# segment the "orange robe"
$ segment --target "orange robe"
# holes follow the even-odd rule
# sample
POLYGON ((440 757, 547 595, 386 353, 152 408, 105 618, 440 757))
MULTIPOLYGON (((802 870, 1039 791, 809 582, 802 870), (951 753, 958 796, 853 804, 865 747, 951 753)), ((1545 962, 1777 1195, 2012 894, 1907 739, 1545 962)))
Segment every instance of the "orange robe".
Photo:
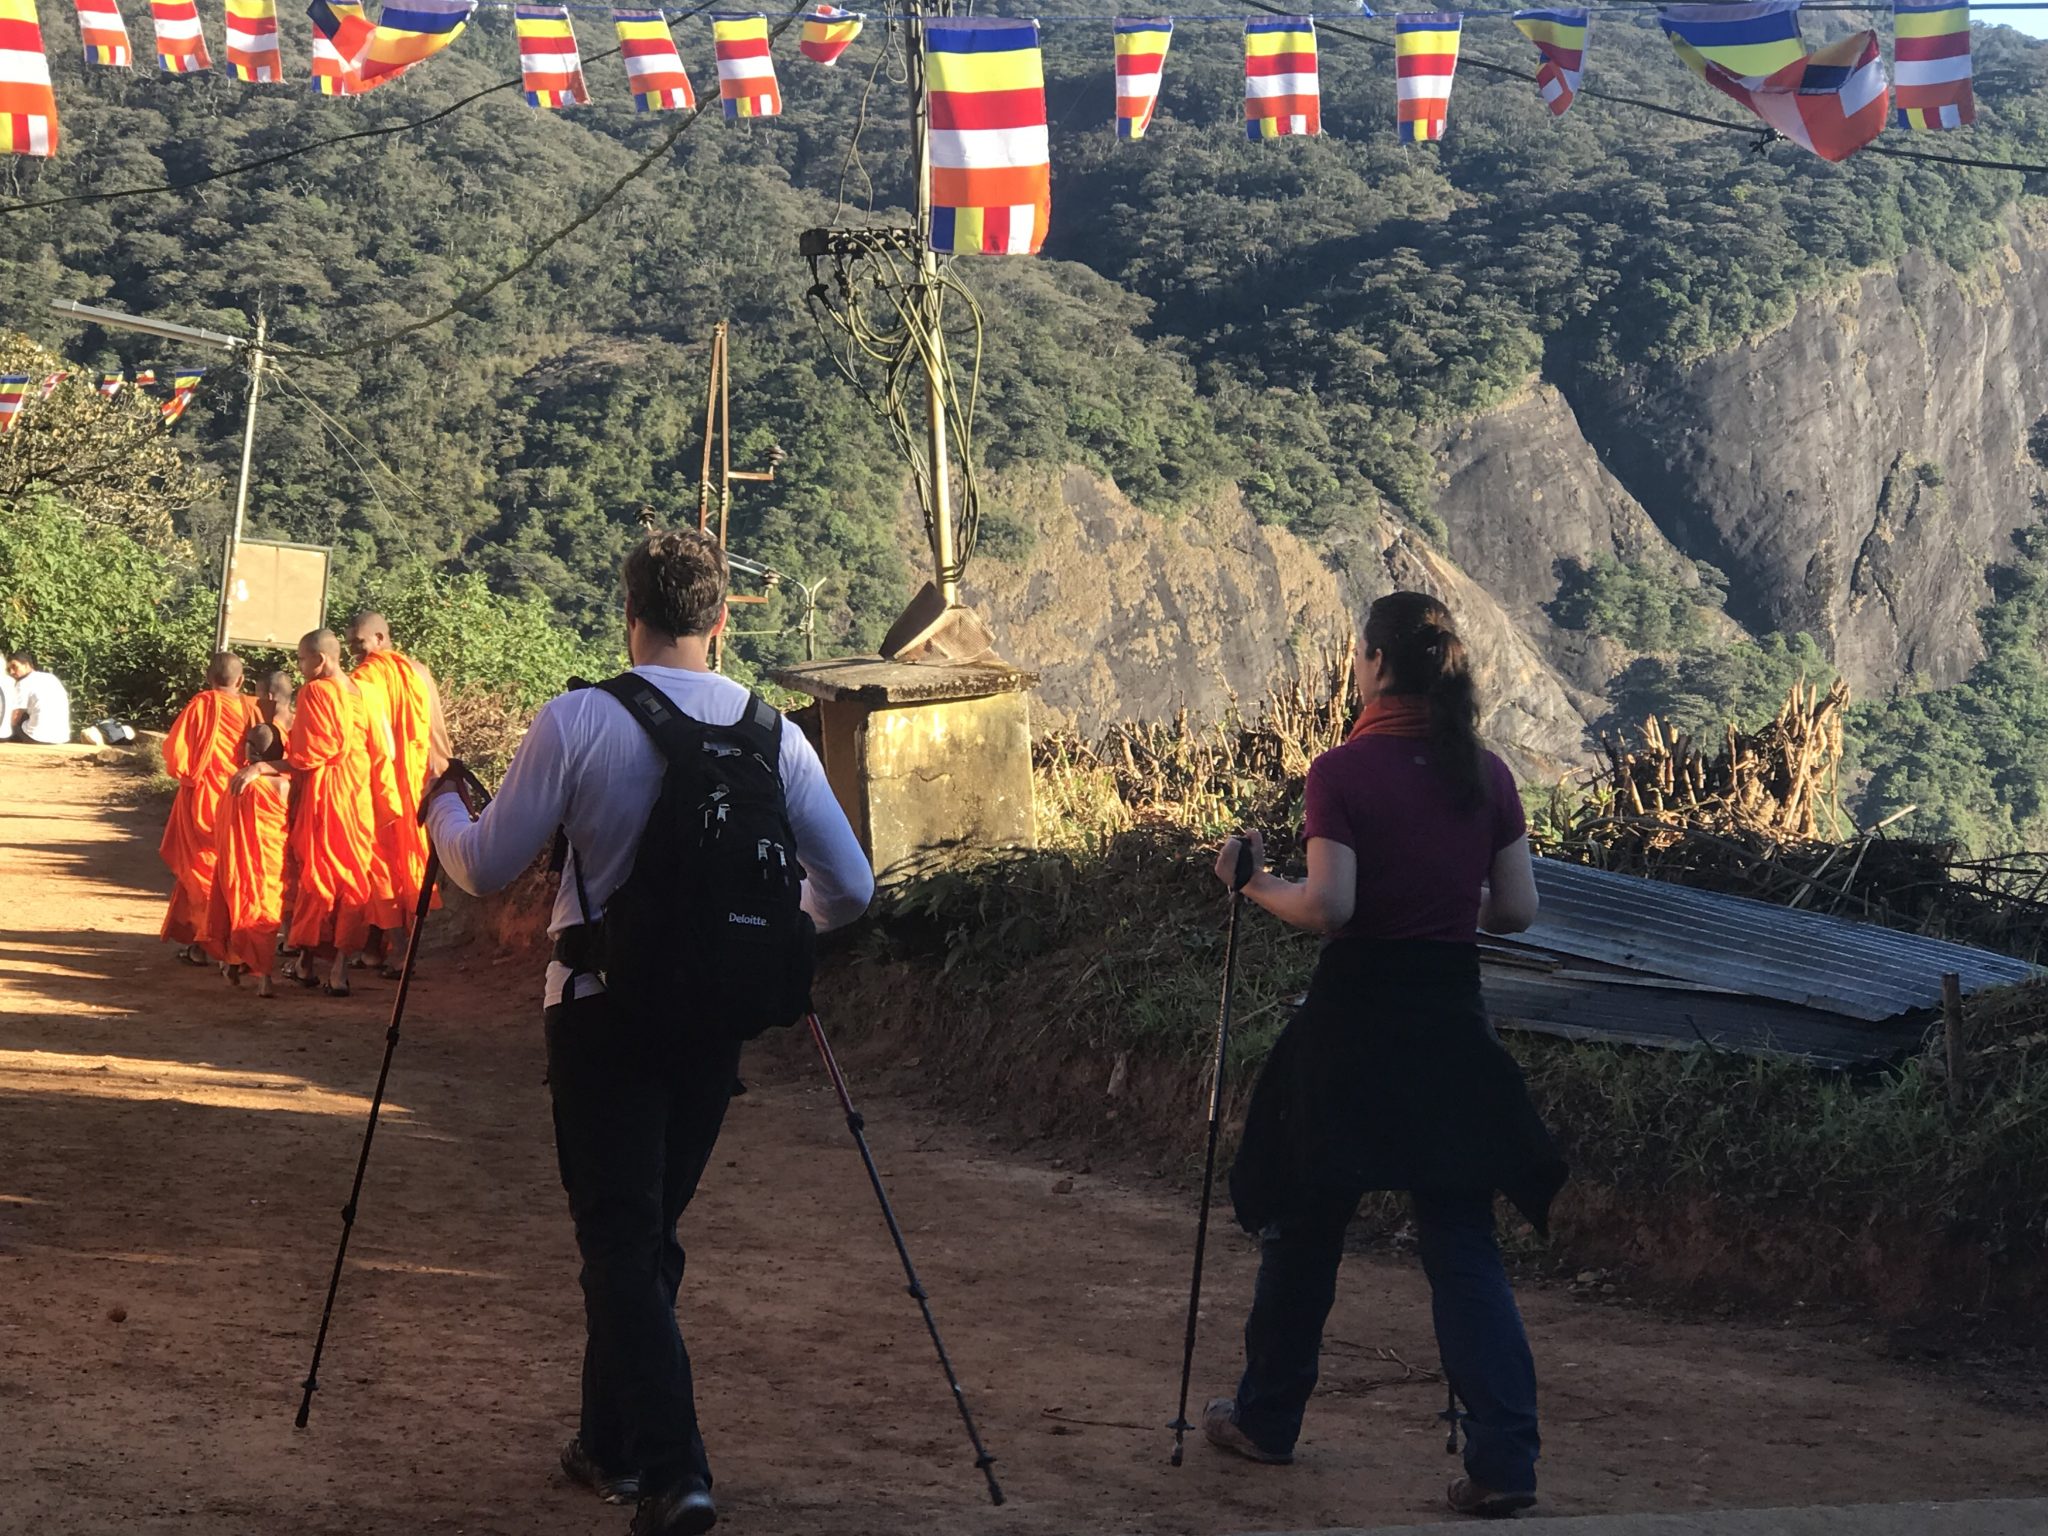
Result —
POLYGON ((254 779, 239 792, 229 791, 218 818, 218 854, 204 941, 209 954, 223 963, 245 966, 251 974, 271 975, 283 913, 283 891, 290 782, 286 777, 266 776, 254 779))
POLYGON ((360 950, 384 909, 396 907, 376 853, 380 813, 391 815, 396 799, 387 734, 371 717, 363 696, 344 679, 330 678, 307 683, 300 691, 286 762, 293 772, 296 802, 291 813, 290 850, 297 867, 289 943, 298 948, 360 950))
POLYGON ((429 851, 426 833, 417 816, 425 792, 432 741, 433 702, 428 685, 417 666, 397 651, 384 651, 365 658, 351 673, 373 715, 389 724, 398 812, 386 825, 379 846, 401 922, 378 924, 384 927, 398 927, 416 911, 429 851))
POLYGON ((183 945, 198 941, 204 929, 217 858, 216 821, 222 795, 239 764, 244 734, 257 717, 255 700, 247 695, 211 688, 196 695, 180 713, 163 743, 164 768, 180 784, 158 850, 177 881, 162 928, 163 939, 183 945))

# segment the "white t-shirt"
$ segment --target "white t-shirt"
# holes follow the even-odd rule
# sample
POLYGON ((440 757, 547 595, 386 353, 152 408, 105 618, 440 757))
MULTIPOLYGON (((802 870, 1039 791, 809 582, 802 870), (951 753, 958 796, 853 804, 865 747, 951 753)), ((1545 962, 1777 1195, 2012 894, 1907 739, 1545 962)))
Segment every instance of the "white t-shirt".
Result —
MULTIPOLYGON (((434 798, 427 817, 428 832, 450 878, 473 895, 501 889, 527 868, 560 827, 566 827, 572 850, 558 889, 548 931, 554 935, 603 913, 604 904, 628 877, 642 832, 660 791, 665 763, 656 745, 623 704, 598 688, 565 693, 543 706, 519 746, 495 799, 473 824, 455 796, 434 798), (586 915, 577 904, 578 869, 594 910, 586 915)), ((813 748, 798 728, 784 725, 779 765, 799 859, 807 874, 802 903, 821 931, 850 924, 865 911, 875 890, 871 866, 831 789, 813 748)), ((744 713, 750 692, 738 682, 715 673, 647 666, 633 668, 684 714, 710 725, 736 725, 744 713)), ((550 962, 545 995, 548 1006, 561 1001, 570 971, 559 962, 550 962)), ((576 997, 602 991, 601 979, 586 974, 577 978, 576 997)))
POLYGON ((11 739, 13 734, 12 721, 13 712, 18 707, 15 681, 5 670, 0 670, 0 740, 11 739))
POLYGON ((32 671, 14 682, 14 699, 8 710, 21 709, 26 711, 21 733, 30 741, 45 744, 60 744, 70 741, 71 733, 68 695, 60 681, 48 672, 32 671))

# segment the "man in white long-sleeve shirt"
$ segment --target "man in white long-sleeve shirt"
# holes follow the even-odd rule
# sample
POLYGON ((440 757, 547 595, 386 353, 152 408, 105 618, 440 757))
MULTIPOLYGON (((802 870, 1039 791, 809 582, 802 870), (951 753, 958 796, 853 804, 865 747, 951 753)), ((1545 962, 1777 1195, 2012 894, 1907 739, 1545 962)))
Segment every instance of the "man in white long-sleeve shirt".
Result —
MULTIPOLYGON (((601 976, 555 961, 547 969, 544 1016, 559 1163, 581 1253, 587 1327, 580 1433, 563 1451, 563 1470, 614 1503, 638 1499, 632 1536, 694 1536, 715 1522, 708 1463, 697 1425, 689 1361, 674 1314, 685 1258, 675 1229, 713 1150, 733 1085, 740 1047, 737 1034, 718 1028, 658 1027, 608 1002, 601 976)), ((513 760, 497 797, 472 824, 454 795, 437 789, 426 812, 430 837, 449 876, 473 894, 500 889, 524 870, 561 827, 570 847, 549 927, 555 936, 595 921, 626 878, 663 781, 665 760, 645 729, 616 697, 594 687, 563 694, 540 710, 513 760)), ((624 570, 626 627, 633 669, 684 715, 710 726, 738 725, 751 697, 746 687, 708 670, 707 645, 725 624, 725 562, 715 541, 694 531, 658 533, 629 553, 624 570)), ((805 883, 802 904, 820 930, 843 926, 863 914, 874 892, 871 868, 804 736, 789 727, 780 732, 779 769, 805 883)))

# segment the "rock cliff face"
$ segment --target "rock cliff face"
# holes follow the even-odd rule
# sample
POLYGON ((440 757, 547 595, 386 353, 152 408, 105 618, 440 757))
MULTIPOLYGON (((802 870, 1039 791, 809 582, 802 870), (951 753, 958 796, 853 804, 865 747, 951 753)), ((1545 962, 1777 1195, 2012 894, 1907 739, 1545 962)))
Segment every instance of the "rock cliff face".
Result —
POLYGON ((1259 526, 1233 497, 1199 513, 1167 521, 1138 510, 1099 476, 1071 469, 1056 482, 1002 487, 1004 510, 1032 522, 1036 536, 1029 555, 1016 563, 984 558, 972 566, 965 596, 993 622, 1004 655, 1040 673, 1034 723, 1094 730, 1114 719, 1164 719, 1183 706, 1198 718, 1213 719, 1237 700, 1254 704, 1278 676, 1345 639, 1372 598, 1403 585, 1438 591, 1462 617, 1490 706, 1484 729, 1523 773, 1543 777, 1578 758, 1587 699, 1575 697, 1516 622, 1455 564, 1392 529, 1364 547, 1343 551, 1340 569, 1284 529, 1259 526))
POLYGON ((1441 552, 1395 527, 1320 554, 1282 530, 1259 527, 1235 500, 1171 522, 1145 514, 1089 473, 1002 489, 1002 505, 1035 526, 1036 546, 1020 563, 980 562, 969 595, 995 620, 1005 653, 1042 671, 1041 715, 1089 730, 1112 718, 1160 718, 1183 706, 1206 718, 1259 693, 1296 658, 1344 635, 1372 598, 1399 585, 1435 590, 1453 605, 1480 661, 1490 702, 1488 734, 1530 776, 1584 760, 1586 724, 1605 713, 1604 689, 1627 656, 1609 642, 1557 629, 1546 615, 1564 562, 1607 553, 1697 579, 1694 561, 1710 561, 1730 577, 1729 615, 1755 634, 1806 630, 1818 637, 1861 695, 1958 680, 1980 653, 1974 614, 1990 598, 1985 571, 2008 552, 2010 531, 2048 508, 2048 237, 2021 227, 1999 262, 1967 278, 1917 257, 1806 305, 1776 334, 1686 368, 1643 370, 1623 380, 1534 380, 1520 397, 1445 434, 1436 506, 1449 532, 1441 552))
POLYGON ((1574 418, 1602 467, 1568 476, 1552 451, 1543 454, 1547 472, 1586 494, 1556 538, 1598 538, 1633 522, 1613 500, 1618 489, 1685 555, 1709 560, 1730 575, 1730 613, 1754 632, 1808 630, 1823 642, 1846 675, 1866 696, 1910 677, 1940 686, 1957 680, 1978 657, 1975 613, 1989 598, 1984 572, 2008 552, 2010 531, 2037 516, 2048 477, 2028 446, 2048 404, 2048 251, 2032 233, 2021 232, 1994 268, 1966 279, 1915 256, 1894 273, 1868 276, 1832 298, 1804 305, 1787 327, 1760 341, 1689 368, 1569 391, 1574 418))

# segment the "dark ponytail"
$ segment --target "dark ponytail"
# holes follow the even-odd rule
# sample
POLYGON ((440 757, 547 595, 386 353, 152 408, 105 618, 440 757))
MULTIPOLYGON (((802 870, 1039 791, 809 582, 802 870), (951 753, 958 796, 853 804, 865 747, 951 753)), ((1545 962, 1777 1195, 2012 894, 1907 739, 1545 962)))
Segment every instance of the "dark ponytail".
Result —
POLYGON ((1422 696, 1428 701, 1430 741, 1437 764, 1461 810, 1484 803, 1489 789, 1483 766, 1483 749, 1477 733, 1478 699, 1467 648, 1455 630, 1449 610, 1439 600, 1418 592, 1397 592, 1376 600, 1369 612, 1362 637, 1367 656, 1380 655, 1388 665, 1386 693, 1398 696, 1422 696))

